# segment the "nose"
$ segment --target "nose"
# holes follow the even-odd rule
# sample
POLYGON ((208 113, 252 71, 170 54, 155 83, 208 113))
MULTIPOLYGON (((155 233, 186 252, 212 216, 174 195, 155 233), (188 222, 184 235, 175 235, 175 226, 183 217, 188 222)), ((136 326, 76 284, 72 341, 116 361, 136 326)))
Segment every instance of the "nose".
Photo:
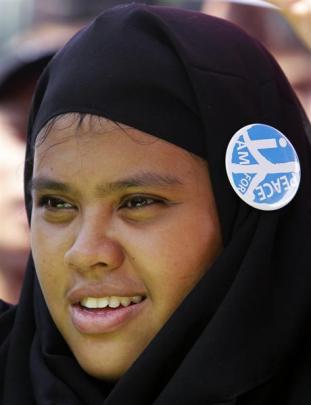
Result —
POLYGON ((64 263, 82 272, 84 272, 96 269, 103 269, 112 270, 120 267, 124 260, 124 252, 121 244, 111 230, 108 223, 105 224, 94 216, 91 220, 85 221, 80 227, 71 245, 65 253, 64 258, 64 263))

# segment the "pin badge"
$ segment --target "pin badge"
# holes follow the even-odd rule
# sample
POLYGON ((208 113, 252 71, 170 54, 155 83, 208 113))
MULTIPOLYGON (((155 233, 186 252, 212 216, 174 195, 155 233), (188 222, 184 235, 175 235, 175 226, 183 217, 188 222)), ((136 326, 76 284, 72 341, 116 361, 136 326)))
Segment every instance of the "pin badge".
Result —
POLYGON ((263 124, 252 124, 244 127, 234 134, 228 145, 226 153, 226 169, 229 180, 233 188, 242 200, 251 206, 259 209, 268 211, 278 209, 288 204, 294 197, 298 189, 300 181, 300 166, 297 154, 293 146, 287 138, 278 130, 270 126, 263 124))

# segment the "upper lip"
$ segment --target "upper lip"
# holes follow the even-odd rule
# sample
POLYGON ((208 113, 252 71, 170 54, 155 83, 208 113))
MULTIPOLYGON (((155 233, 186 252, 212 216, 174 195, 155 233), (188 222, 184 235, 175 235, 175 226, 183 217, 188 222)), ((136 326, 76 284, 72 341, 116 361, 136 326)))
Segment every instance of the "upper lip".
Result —
POLYGON ((98 298, 110 296, 130 297, 137 296, 141 296, 145 297, 147 293, 140 291, 131 289, 128 287, 122 286, 118 287, 113 285, 90 284, 88 285, 82 286, 78 288, 74 288, 68 292, 68 296, 69 302, 73 305, 79 303, 83 298, 90 297, 98 298))

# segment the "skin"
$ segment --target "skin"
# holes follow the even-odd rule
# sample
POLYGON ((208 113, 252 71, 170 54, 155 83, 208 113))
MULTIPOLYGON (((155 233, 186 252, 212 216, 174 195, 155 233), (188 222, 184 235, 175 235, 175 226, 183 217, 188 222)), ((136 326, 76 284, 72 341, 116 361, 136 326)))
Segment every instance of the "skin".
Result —
POLYGON ((33 191, 33 207, 31 225, 31 244, 37 274, 48 308, 57 327, 67 342, 82 368, 90 375, 100 379, 117 380, 129 368, 165 323, 216 258, 222 247, 220 228, 206 163, 179 147, 129 127, 120 127, 108 121, 99 123, 87 117, 79 128, 72 120, 63 118, 55 124, 45 141, 36 147, 34 162, 34 178, 44 177, 72 185, 76 191, 53 190, 37 185, 33 191), (126 285, 145 294, 144 308, 132 319, 112 332, 97 334, 80 333, 71 321, 68 294, 78 286, 91 283, 126 285), (121 189, 108 189, 106 184, 147 174, 153 172, 153 177, 147 177, 144 184, 128 185, 121 189), (171 184, 154 184, 155 175, 164 176, 171 184), (105 185, 105 191, 98 195, 95 190, 99 184, 105 185), (51 205, 50 197, 63 200, 51 205), (137 201, 137 196, 146 199, 137 201))

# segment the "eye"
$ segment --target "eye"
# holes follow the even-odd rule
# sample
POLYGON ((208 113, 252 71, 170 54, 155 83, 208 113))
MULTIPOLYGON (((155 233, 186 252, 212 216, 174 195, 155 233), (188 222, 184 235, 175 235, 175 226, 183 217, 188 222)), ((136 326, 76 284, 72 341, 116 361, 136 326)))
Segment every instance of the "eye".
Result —
POLYGON ((120 208, 133 209, 139 209, 156 204, 165 204, 164 200, 157 198, 146 196, 137 195, 125 199, 122 203, 120 207, 120 208))
POLYGON ((74 208, 75 207, 71 204, 57 197, 44 196, 39 199, 38 204, 39 207, 43 207, 50 211, 66 210, 74 208))

